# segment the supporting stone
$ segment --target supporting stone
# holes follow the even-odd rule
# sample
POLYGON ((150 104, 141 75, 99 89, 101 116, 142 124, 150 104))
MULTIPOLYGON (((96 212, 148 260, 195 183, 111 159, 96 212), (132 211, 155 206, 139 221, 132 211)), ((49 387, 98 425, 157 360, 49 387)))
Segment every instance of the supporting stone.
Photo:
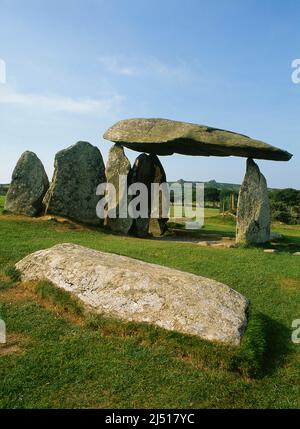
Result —
POLYGON ((245 177, 240 189, 237 212, 236 243, 249 244, 257 244, 264 243, 270 240, 270 231, 271 219, 268 192, 267 183, 265 178, 261 173, 256 163, 250 158, 247 159, 247 168, 245 177))
POLYGON ((148 155, 144 153, 137 157, 132 169, 132 183, 143 183, 148 188, 148 210, 147 217, 145 218, 140 217, 134 220, 131 232, 137 236, 144 237, 148 235, 159 236, 165 231, 168 218, 162 216, 161 198, 160 197, 158 211, 159 217, 155 218, 151 218, 151 209, 154 195, 151 191, 151 184, 155 183, 159 184, 166 183, 166 174, 157 156, 153 154, 148 155))
POLYGON ((43 207, 42 202, 44 196, 49 186, 48 178, 42 163, 35 153, 26 150, 21 156, 17 163, 12 175, 12 180, 6 197, 5 208, 8 211, 16 214, 20 214, 28 216, 35 216, 41 213, 43 207))
POLYGON ((131 183, 131 166, 130 162, 124 153, 123 145, 115 144, 110 150, 105 172, 107 183, 113 185, 116 191, 116 194, 110 191, 109 186, 107 192, 106 197, 108 205, 115 214, 116 217, 110 217, 109 213, 104 221, 104 225, 109 227, 111 230, 127 234, 132 226, 133 220, 128 214, 128 202, 129 200, 127 195, 128 187, 131 183), (120 217, 120 212, 123 208, 127 213, 127 217, 120 217), (115 206, 115 196, 117 204, 115 206), (122 179, 120 183, 120 175, 122 179))
POLYGON ((101 154, 98 148, 93 146, 89 143, 80 141, 74 145, 57 153, 55 159, 55 169, 51 185, 43 201, 46 213, 67 217, 88 224, 100 224, 101 220, 96 216, 96 207, 100 197, 96 195, 96 190, 98 185, 106 181, 105 176, 105 168, 101 154))

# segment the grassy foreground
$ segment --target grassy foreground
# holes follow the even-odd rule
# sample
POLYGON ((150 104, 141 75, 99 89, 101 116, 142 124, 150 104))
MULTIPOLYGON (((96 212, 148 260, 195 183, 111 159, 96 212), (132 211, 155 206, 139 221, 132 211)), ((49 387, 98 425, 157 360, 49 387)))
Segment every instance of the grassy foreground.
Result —
MULTIPOLYGON (((122 237, 72 224, 0 214, 0 316, 7 324, 8 344, 0 347, 0 408, 29 407, 153 407, 237 408, 300 407, 300 347, 291 342, 292 320, 300 318, 300 258, 292 255, 292 251, 300 250, 300 228, 280 225, 275 228, 286 236, 279 245, 280 253, 265 254, 262 249, 243 248, 223 249, 200 247, 191 243, 179 243, 122 237), (253 356, 262 345, 260 320, 256 317, 239 352, 233 348, 212 344, 193 337, 172 333, 143 324, 125 323, 85 313, 80 304, 68 295, 44 282, 37 284, 20 284, 16 274, 10 267, 28 253, 64 242, 72 242, 100 250, 116 253, 210 277, 227 284, 251 299, 251 311, 260 314, 266 337, 264 362, 259 362, 260 372, 252 372, 258 357, 253 356)), ((234 220, 219 217, 210 212, 204 230, 230 235, 234 232, 234 220)))

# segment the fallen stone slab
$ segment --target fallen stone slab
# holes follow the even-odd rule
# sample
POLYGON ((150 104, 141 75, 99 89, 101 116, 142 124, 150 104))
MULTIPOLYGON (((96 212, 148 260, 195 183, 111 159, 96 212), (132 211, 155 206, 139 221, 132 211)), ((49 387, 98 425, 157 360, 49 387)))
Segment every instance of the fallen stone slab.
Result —
POLYGON ((248 306, 248 301, 244 296, 227 286, 214 280, 173 269, 140 261, 127 257, 98 251, 73 244, 65 243, 30 254, 16 264, 16 268, 22 272, 22 281, 31 281, 45 279, 51 282, 55 285, 72 293, 99 313, 129 321, 142 322, 147 322, 169 330, 174 330, 187 334, 196 335, 204 339, 235 345, 239 344, 247 323, 246 311, 248 306))
POLYGON ((175 153, 187 155, 202 156, 237 156, 282 161, 287 161, 291 159, 292 155, 286 151, 263 142, 238 133, 210 127, 205 125, 200 125, 158 118, 136 118, 119 121, 106 131, 103 136, 106 139, 123 145, 133 150, 140 152, 152 153, 158 155, 171 155, 175 153))

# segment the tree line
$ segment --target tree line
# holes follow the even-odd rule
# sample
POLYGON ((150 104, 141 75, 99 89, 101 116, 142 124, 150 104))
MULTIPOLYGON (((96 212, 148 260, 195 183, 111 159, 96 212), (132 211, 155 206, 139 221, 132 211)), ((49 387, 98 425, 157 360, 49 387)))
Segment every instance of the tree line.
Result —
MULTIPOLYGON (((274 190, 270 190, 269 195, 272 218, 274 221, 278 221, 290 224, 300 224, 300 191, 292 188, 286 188, 288 189, 274 190)), ((221 213, 225 214, 226 213, 236 214, 238 195, 238 191, 225 188, 221 189, 209 187, 205 187, 205 206, 210 207, 219 208, 221 213)))
POLYGON ((273 190, 269 192, 270 203, 271 207, 272 215, 273 220, 275 220, 289 224, 300 224, 300 191, 292 188, 286 188, 288 189, 277 190, 273 190))

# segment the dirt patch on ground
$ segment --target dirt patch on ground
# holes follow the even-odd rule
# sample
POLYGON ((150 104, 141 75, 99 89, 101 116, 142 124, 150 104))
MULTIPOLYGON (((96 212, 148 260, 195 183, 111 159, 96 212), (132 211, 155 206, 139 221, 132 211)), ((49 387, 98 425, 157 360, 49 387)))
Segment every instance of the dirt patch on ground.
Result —
POLYGON ((83 224, 77 223, 78 222, 63 217, 50 215, 44 215, 35 217, 31 217, 9 213, 1 213, 1 220, 16 221, 39 222, 47 222, 55 226, 58 231, 64 231, 69 229, 82 231, 85 230, 90 230, 94 227, 90 227, 83 224))
POLYGON ((71 323, 83 326, 84 322, 83 317, 78 316, 70 312, 66 309, 61 306, 39 296, 35 291, 37 283, 35 282, 22 282, 0 292, 0 302, 11 302, 25 300, 29 300, 33 301, 37 303, 41 306, 46 309, 54 312, 58 316, 64 318, 71 323))
POLYGON ((34 218, 32 218, 21 215, 17 215, 5 212, 1 214, 1 221, 4 220, 15 221, 26 220, 30 220, 34 218))
POLYGON ((25 344, 28 339, 28 338, 20 334, 12 333, 8 333, 6 338, 6 342, 0 344, 0 357, 10 355, 16 353, 20 353, 24 352, 25 348, 25 344))
POLYGON ((221 235, 213 234, 202 234, 198 231, 180 230, 170 229, 171 235, 168 235, 160 237, 151 237, 150 240, 168 241, 184 243, 192 243, 202 247, 211 247, 226 248, 230 248, 235 246, 235 239, 230 237, 225 237, 221 235))
POLYGON ((281 287, 285 289, 291 290, 293 291, 300 290, 300 280, 298 280, 291 278, 281 278, 279 281, 281 287))
POLYGON ((28 288, 24 287, 23 288, 21 284, 17 284, 11 286, 6 289, 0 291, 0 301, 3 302, 9 302, 27 299, 32 297, 34 296, 32 292, 28 288))
POLYGON ((11 282, 10 281, 10 278, 6 275, 5 274, 0 272, 0 282, 7 283, 11 282))
POLYGON ((46 215, 36 218, 36 219, 40 221, 45 221, 50 223, 54 225, 57 232, 58 231, 74 230, 85 231, 90 230, 93 228, 88 226, 81 224, 69 219, 63 217, 50 215, 46 215))

